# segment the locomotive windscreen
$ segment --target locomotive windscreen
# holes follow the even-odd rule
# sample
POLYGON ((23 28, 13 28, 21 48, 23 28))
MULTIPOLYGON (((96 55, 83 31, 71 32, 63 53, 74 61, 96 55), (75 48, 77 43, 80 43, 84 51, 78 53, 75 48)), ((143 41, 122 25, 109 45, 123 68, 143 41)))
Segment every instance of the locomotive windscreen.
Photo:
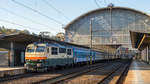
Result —
POLYGON ((36 46, 36 51, 34 52, 44 52, 45 50, 45 46, 36 46))
POLYGON ((34 46, 29 46, 28 48, 27 46, 26 52, 34 52, 35 48, 34 46))
POLYGON ((42 44, 36 44, 38 45, 31 44, 27 46, 26 52, 44 52, 46 48, 46 46, 42 44))

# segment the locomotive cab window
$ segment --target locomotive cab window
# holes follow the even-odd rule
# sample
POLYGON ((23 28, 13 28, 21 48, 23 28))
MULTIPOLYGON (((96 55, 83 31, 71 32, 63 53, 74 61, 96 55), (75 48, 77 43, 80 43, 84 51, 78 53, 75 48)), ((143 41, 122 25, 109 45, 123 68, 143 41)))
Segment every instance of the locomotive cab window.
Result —
POLYGON ((66 53, 66 48, 59 48, 59 53, 66 53))
POLYGON ((36 46, 36 52, 44 52, 45 50, 45 46, 36 46))
POLYGON ((53 55, 57 55, 58 53, 58 48, 54 47, 52 47, 51 50, 51 54, 53 55))
POLYGON ((67 55, 71 55, 71 49, 67 49, 67 55))
POLYGON ((35 48, 34 46, 30 47, 27 47, 26 52, 34 52, 35 48))

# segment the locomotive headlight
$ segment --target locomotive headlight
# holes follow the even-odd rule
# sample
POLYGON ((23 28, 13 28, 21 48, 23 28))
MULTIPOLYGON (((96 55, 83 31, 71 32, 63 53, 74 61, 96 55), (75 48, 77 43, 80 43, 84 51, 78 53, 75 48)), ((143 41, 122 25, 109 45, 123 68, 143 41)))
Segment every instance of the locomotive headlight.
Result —
POLYGON ((39 63, 38 62, 37 67, 42 67, 42 65, 43 64, 39 63))
POLYGON ((27 64, 24 64, 24 67, 27 67, 27 64))

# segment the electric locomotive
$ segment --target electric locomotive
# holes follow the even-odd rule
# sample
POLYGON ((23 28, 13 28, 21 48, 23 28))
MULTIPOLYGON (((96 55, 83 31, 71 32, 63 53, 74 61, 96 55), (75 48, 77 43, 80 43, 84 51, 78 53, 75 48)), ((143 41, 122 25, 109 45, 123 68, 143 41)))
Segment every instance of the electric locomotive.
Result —
POLYGON ((74 45, 61 45, 63 44, 52 42, 54 43, 44 43, 36 42, 32 44, 30 44, 26 47, 25 58, 26 63, 25 64, 25 68, 29 71, 47 71, 48 67, 49 68, 60 66, 67 66, 74 65, 80 63, 85 63, 91 61, 95 61, 104 59, 104 53, 95 51, 88 48, 79 47, 74 45))

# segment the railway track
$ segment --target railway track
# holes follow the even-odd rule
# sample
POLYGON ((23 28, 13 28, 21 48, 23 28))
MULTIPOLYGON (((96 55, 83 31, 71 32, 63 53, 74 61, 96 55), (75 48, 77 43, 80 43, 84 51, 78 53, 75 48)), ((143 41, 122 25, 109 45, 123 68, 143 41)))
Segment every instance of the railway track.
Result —
MULTIPOLYGON (((62 70, 57 70, 52 72, 44 73, 29 73, 21 75, 19 75, 11 77, 7 77, 0 79, 0 83, 5 83, 6 84, 10 82, 16 84, 16 83, 20 83, 21 81, 22 84, 25 83, 23 84, 27 84, 31 83, 29 84, 44 80, 49 79, 50 79, 60 76, 66 75, 70 73, 76 72, 81 70, 89 68, 89 66, 83 66, 79 67, 72 68, 65 70, 66 69, 62 70)), ((91 65, 91 67, 98 65, 102 65, 105 63, 101 63, 97 64, 91 65)))
MULTIPOLYGON (((122 74, 125 72, 127 72, 128 68, 130 64, 131 63, 123 62, 124 63, 116 64, 112 65, 111 63, 112 67, 116 67, 114 69, 106 73, 108 74, 98 79, 99 82, 95 82, 94 80, 94 82, 90 82, 90 80, 88 80, 85 82, 68 82, 75 79, 77 78, 75 77, 79 77, 87 73, 93 72, 97 70, 106 70, 102 68, 104 68, 104 66, 106 67, 106 65, 103 66, 92 68, 94 69, 90 69, 85 71, 72 74, 66 76, 58 77, 53 79, 45 80, 38 82, 34 83, 37 84, 35 83, 46 84, 78 84, 76 83, 81 84, 85 84, 83 83, 90 84, 120 84, 123 82, 119 80, 121 80, 123 76, 122 74)), ((81 78, 83 77, 79 78, 79 79, 83 79, 81 78)), ((110 67, 110 64, 106 64, 109 65, 110 67)))
MULTIPOLYGON (((79 73, 78 71, 73 73, 70 73, 66 75, 61 76, 51 79, 44 80, 37 82, 33 83, 36 84, 65 84, 65 82, 69 81, 77 77, 85 74, 96 70, 98 69, 102 69, 107 66, 111 65, 113 63, 109 62, 111 63, 104 64, 100 66, 99 65, 90 67, 90 68, 85 69, 82 71, 79 70, 79 73)), ((116 65, 115 63, 114 65, 116 65)))
POLYGON ((123 82, 123 78, 126 76, 124 76, 127 72, 129 68, 131 61, 127 62, 129 61, 125 62, 127 63, 123 63, 115 69, 108 73, 108 75, 101 80, 98 84, 122 84, 123 82), (115 78, 115 76, 116 76, 116 77, 115 78))
MULTIPOLYGON (((68 81, 70 81, 85 74, 94 72, 94 71, 98 70, 105 71, 104 67, 109 66, 116 67, 118 68, 113 69, 113 72, 112 73, 116 71, 117 70, 119 70, 119 67, 116 66, 120 66, 123 64, 118 62, 121 62, 119 61, 112 61, 105 63, 101 63, 88 66, 79 67, 65 70, 65 69, 61 71, 60 70, 55 72, 49 73, 42 73, 36 74, 38 73, 25 74, 23 77, 11 79, 12 80, 2 82, 0 83, 4 83, 6 84, 10 82, 13 84, 19 83, 24 84, 40 84, 38 83, 43 84, 57 84, 68 83, 68 81)), ((106 74, 108 75, 104 77, 108 77, 103 80, 103 82, 99 82, 99 84, 101 83, 103 84, 107 84, 105 83, 106 79, 112 74, 106 74)), ((110 71, 109 73, 111 73, 110 71)), ((75 82, 74 84, 76 84, 75 82)))
POLYGON ((13 76, 8 76, 1 78, 0 77, 0 82, 8 81, 18 79, 28 77, 35 75, 35 73, 24 73, 26 74, 22 74, 13 76))
POLYGON ((32 84, 37 84, 40 83, 40 84, 45 84, 46 83, 46 84, 57 84, 57 83, 60 83, 66 81, 66 80, 71 80, 72 78, 80 76, 80 75, 83 75, 83 74, 87 73, 97 69, 105 67, 106 65, 108 65, 108 64, 104 64, 100 66, 101 65, 93 66, 88 68, 90 68, 82 69, 84 71, 79 70, 68 74, 66 74, 61 76, 59 76, 55 78, 52 78, 52 79, 42 80, 43 81, 36 82, 32 84), (99 67, 98 67, 99 66, 99 67))

